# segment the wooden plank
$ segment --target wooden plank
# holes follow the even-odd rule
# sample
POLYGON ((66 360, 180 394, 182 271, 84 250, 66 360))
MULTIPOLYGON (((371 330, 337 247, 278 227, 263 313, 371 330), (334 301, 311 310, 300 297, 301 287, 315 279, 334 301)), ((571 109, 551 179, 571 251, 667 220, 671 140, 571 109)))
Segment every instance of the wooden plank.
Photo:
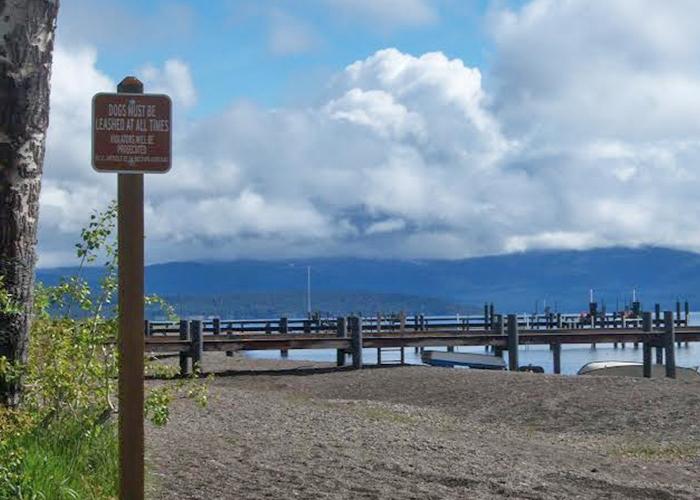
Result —
POLYGON ((367 348, 373 348, 380 347, 384 348, 397 347, 424 347, 447 346, 473 346, 488 345, 486 346, 499 345, 506 348, 507 342, 507 337, 498 337, 490 335, 467 336, 415 336, 415 335, 399 337, 385 337, 363 336, 363 345, 367 348))
MULTIPOLYGON (((519 330, 520 343, 547 344, 554 340, 558 340, 564 343, 583 343, 593 340, 602 340, 615 339, 619 341, 631 342, 637 339, 641 341, 646 340, 650 337, 663 337, 663 332, 644 333, 641 329, 609 330, 554 330, 550 333, 543 331, 519 330)), ((466 335, 458 330, 435 330, 417 333, 408 332, 403 335, 391 332, 384 333, 380 336, 370 333, 363 333, 364 338, 384 338, 388 339, 403 338, 442 338, 449 337, 457 339, 480 339, 486 337, 501 337, 490 332, 481 332, 466 335)), ((333 333, 307 334, 290 333, 286 335, 244 334, 234 334, 229 337, 206 335, 202 336, 205 341, 220 339, 239 339, 250 340, 270 338, 277 339, 293 338, 298 339, 313 339, 336 338, 336 333, 335 329, 333 333)), ((693 341, 700 341, 700 328, 686 328, 682 327, 675 329, 677 339, 693 341)), ((153 337, 146 339, 148 343, 166 342, 175 337, 153 337)), ((470 342, 463 345, 475 345, 470 342)), ((657 345, 663 345, 662 341, 657 345)))
MULTIPOLYGON (((202 336, 203 351, 224 351, 284 349, 351 349, 350 339, 337 337, 337 331, 332 334, 304 335, 292 333, 285 335, 232 335, 228 337, 210 335, 202 336)), ((400 334, 386 333, 381 336, 371 335, 363 335, 363 346, 370 348, 450 346, 493 346, 497 349, 507 347, 507 337, 488 333, 466 333, 458 331, 435 331, 400 334)), ((554 343, 569 344, 589 344, 593 342, 611 342, 615 341, 644 342, 652 346, 666 346, 664 333, 660 332, 647 333, 640 330, 555 330, 556 333, 536 332, 518 332, 518 344, 533 345, 546 345, 554 343)), ((191 351, 191 341, 170 337, 150 337, 145 340, 149 352, 168 352, 191 351)), ((680 328, 675 334, 676 340, 700 342, 700 328, 680 328)))
POLYGON ((167 339, 167 342, 154 342, 150 340, 146 342, 146 351, 153 353, 168 353, 181 352, 190 353, 191 343, 189 340, 183 341, 176 339, 167 339))
POLYGON ((158 334, 164 335, 173 334, 179 334, 179 322, 172 327, 168 327, 156 325, 151 321, 150 327, 152 336, 158 334))

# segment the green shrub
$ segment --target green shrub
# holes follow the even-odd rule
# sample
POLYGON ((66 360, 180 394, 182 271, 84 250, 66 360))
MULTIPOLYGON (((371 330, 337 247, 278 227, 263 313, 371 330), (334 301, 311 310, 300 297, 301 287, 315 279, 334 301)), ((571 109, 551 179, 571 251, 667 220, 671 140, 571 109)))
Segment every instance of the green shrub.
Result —
POLYGON ((117 432, 112 422, 86 427, 83 422, 69 419, 53 420, 49 425, 34 426, 27 432, 17 434, 0 445, 3 455, 10 457, 0 467, 0 498, 55 499, 95 499, 116 497, 118 490, 117 432))
MULTIPOLYGON (((93 214, 87 227, 81 231, 81 241, 75 246, 80 265, 77 275, 65 278, 53 287, 38 285, 35 291, 34 315, 29 344, 28 361, 23 367, 0 357, 0 378, 10 379, 21 375, 24 383, 24 398, 18 409, 0 408, 0 498, 56 499, 71 498, 113 498, 117 493, 117 433, 112 417, 116 409, 118 354, 116 347, 118 307, 114 300, 117 289, 117 257, 114 233, 116 206, 113 202, 105 212, 93 214), (98 290, 93 290, 82 276, 83 267, 94 262, 104 257, 104 273, 98 290)), ((206 404, 207 382, 196 376, 154 388, 146 394, 145 413, 157 425, 168 423, 170 402, 177 396, 188 397, 200 404, 206 404)), ((3 287, 0 276, 0 314, 15 314, 18 309, 3 287)), ((173 371, 157 365, 147 368, 147 372, 165 376, 174 375, 173 371)), ((173 312, 159 297, 145 297, 146 303, 159 305, 171 316, 173 312)))

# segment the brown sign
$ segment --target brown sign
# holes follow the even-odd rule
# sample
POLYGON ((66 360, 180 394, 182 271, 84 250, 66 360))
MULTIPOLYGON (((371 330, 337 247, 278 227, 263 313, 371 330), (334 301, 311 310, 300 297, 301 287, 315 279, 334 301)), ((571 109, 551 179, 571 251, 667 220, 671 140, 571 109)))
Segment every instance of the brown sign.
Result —
POLYGON ((171 164, 171 138, 172 132, 171 109, 171 99, 166 95, 154 94, 99 93, 92 98, 92 166, 99 172, 140 173, 163 173, 169 171, 171 164))

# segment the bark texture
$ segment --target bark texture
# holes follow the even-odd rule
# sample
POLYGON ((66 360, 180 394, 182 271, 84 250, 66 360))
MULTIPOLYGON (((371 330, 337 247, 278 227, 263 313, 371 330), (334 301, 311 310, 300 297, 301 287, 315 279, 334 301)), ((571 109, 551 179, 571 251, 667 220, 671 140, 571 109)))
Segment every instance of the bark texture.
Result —
MULTIPOLYGON (((0 356, 6 356, 11 362, 24 362, 31 321, 40 187, 49 112, 49 86, 54 36, 59 2, 55 0, 0 0, 0 275, 4 277, 5 286, 22 310, 20 314, 0 314, 0 356)), ((0 403, 14 405, 19 402, 21 394, 21 381, 0 380, 0 403)))

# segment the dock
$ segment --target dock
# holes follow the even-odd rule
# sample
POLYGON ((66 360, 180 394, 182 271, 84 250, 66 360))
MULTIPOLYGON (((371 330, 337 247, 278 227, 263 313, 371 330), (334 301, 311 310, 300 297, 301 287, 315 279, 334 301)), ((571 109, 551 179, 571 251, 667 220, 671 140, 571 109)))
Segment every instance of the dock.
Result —
POLYGON ((215 317, 207 320, 145 321, 145 335, 146 353, 179 353, 181 375, 187 375, 197 368, 202 370, 202 354, 211 351, 227 352, 277 350, 284 356, 290 349, 331 349, 337 351, 337 366, 345 366, 349 356, 355 369, 361 369, 364 365, 362 358, 363 349, 376 347, 380 364, 382 350, 400 350, 402 363, 404 348, 446 347, 449 352, 457 346, 484 346, 500 357, 508 351, 508 368, 513 371, 518 370, 518 350, 521 345, 550 345, 555 373, 561 373, 561 345, 614 343, 642 346, 645 377, 651 374, 652 352, 656 351, 656 364, 665 363, 667 377, 675 378, 675 348, 678 343, 700 342, 700 327, 688 327, 688 313, 683 317, 680 310, 661 313, 657 306, 655 313, 642 312, 634 317, 625 317, 615 313, 595 316, 577 314, 501 315, 488 308, 483 316, 432 316, 414 315, 409 319, 403 314, 373 318, 354 316, 320 319, 292 319, 283 317, 276 319, 224 320, 215 317))

